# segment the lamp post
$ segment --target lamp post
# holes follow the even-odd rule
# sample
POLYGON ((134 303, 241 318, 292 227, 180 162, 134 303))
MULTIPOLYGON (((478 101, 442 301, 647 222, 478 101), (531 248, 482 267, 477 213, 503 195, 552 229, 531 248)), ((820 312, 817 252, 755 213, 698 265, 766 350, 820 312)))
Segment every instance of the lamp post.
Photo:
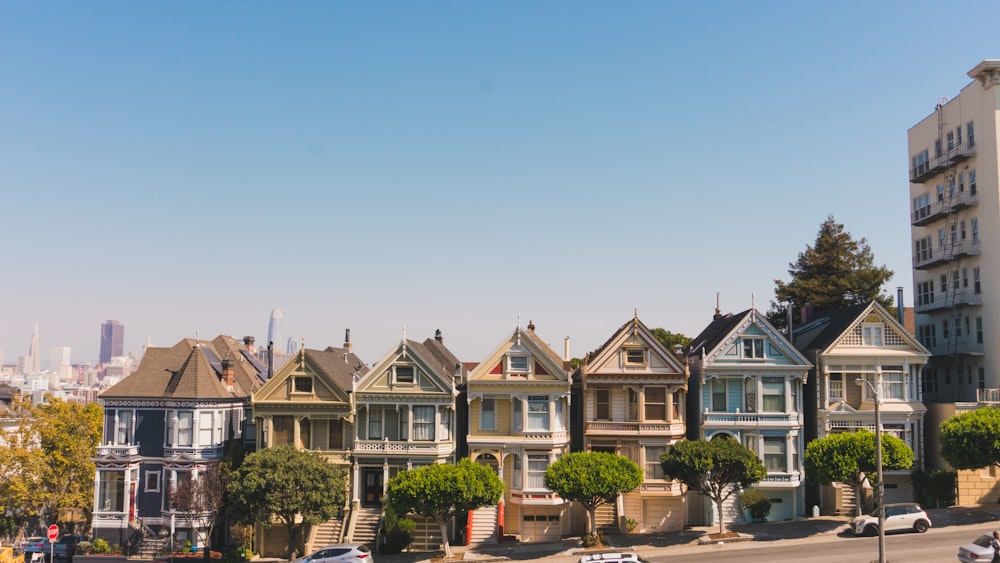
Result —
POLYGON ((874 385, 865 378, 859 378, 856 382, 865 384, 873 391, 875 402, 876 452, 876 465, 878 500, 879 504, 878 513, 878 531, 879 563, 886 563, 885 554, 885 533, 884 529, 885 511, 882 454, 882 434, 880 410, 881 400, 881 394, 882 372, 880 366, 876 370, 876 379, 874 385))

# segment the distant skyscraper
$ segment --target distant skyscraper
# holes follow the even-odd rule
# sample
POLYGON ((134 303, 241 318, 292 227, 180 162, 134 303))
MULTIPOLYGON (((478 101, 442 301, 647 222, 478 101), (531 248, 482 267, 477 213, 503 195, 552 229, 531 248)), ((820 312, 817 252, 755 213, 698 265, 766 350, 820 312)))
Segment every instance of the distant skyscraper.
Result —
POLYGON ((124 356, 124 325, 115 320, 109 320, 101 325, 100 363, 105 364, 110 362, 112 357, 120 356, 124 356))
POLYGON ((35 329, 32 337, 28 356, 30 359, 27 366, 29 373, 37 373, 41 372, 41 365, 39 347, 39 343, 38 326, 36 321, 35 329))
POLYGON ((280 308, 273 308, 271 312, 268 328, 267 344, 273 343, 278 344, 277 340, 279 337, 279 327, 282 314, 280 308))
POLYGON ((59 372, 61 367, 71 365, 71 349, 68 347, 52 347, 50 350, 50 359, 48 368, 50 371, 59 372))

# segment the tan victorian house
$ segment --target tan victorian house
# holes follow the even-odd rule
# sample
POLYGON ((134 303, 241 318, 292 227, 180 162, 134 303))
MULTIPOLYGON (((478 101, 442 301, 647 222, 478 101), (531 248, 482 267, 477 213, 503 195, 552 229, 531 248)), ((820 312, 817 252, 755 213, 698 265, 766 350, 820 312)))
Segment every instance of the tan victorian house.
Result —
POLYGON ((469 411, 468 445, 470 458, 475 462, 493 467, 504 481, 505 489, 500 505, 492 516, 485 514, 490 508, 475 512, 475 519, 488 518, 496 523, 500 534, 517 536, 523 542, 555 541, 570 531, 569 504, 544 486, 544 474, 549 465, 569 451, 570 441, 567 429, 570 395, 570 380, 563 361, 534 331, 534 325, 529 323, 527 330, 518 327, 469 374, 467 388, 469 411))
MULTIPOLYGON (((456 386, 465 371, 461 363, 444 345, 441 332, 437 331, 435 337, 418 342, 404 338, 362 377, 354 382, 353 398, 357 422, 354 432, 352 475, 353 491, 352 512, 357 512, 344 539, 353 542, 368 542, 374 539, 387 481, 402 471, 436 463, 455 463, 457 450, 456 429, 456 386)), ((412 517, 418 524, 411 547, 418 549, 436 549, 440 542, 440 529, 418 517, 412 517)))
MULTIPOLYGON (((805 389, 805 431, 807 440, 824 437, 836 432, 852 432, 861 428, 876 431, 875 408, 876 397, 881 395, 881 430, 902 439, 914 452, 913 469, 923 469, 925 464, 924 442, 926 409, 921 399, 921 373, 931 353, 876 301, 842 309, 816 313, 803 325, 795 329, 794 344, 814 365, 815 374, 805 389)), ((852 512, 858 504, 850 487, 836 485, 822 489, 820 498, 807 500, 807 504, 817 503, 826 512, 852 512)), ((910 471, 885 471, 885 492, 887 502, 908 502, 914 500, 910 471)))
MULTIPOLYGON (((328 347, 324 350, 301 349, 253 395, 252 404, 259 448, 293 445, 298 449, 320 452, 329 462, 344 468, 350 493, 349 469, 354 430, 353 408, 350 395, 355 378, 363 376, 368 370, 362 361, 352 353, 348 341, 343 348, 328 347)), ((344 540, 349 513, 345 511, 329 522, 311 527, 306 533, 306 551, 344 540)), ((280 527, 271 527, 262 533, 262 554, 281 555, 287 538, 280 527)))
POLYGON ((625 518, 636 520, 638 532, 680 531, 685 525, 685 497, 680 483, 665 479, 659 457, 668 447, 684 437, 687 376, 685 367, 636 316, 620 327, 606 343, 587 357, 573 377, 581 392, 583 419, 583 450, 615 453, 631 459, 643 469, 643 481, 639 488, 620 496, 615 505, 609 505, 599 513, 598 526, 622 527, 625 518))

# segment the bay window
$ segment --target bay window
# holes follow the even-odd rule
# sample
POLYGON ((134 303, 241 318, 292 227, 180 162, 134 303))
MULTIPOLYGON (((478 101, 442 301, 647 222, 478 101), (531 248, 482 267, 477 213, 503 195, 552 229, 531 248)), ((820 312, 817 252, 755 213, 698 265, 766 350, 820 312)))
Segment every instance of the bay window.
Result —
POLYGON ((528 396, 528 413, 527 430, 549 430, 549 400, 548 396, 528 396))
POLYGON ((98 506, 94 509, 104 512, 124 512, 124 472, 119 470, 99 470, 98 499, 98 506))
POLYGON ((545 489, 544 480, 544 474, 548 467, 548 455, 528 455, 527 489, 545 489))
POLYGON ((413 439, 416 441, 433 441, 435 437, 434 429, 435 427, 435 407, 431 406, 415 406, 413 409, 413 439))
POLYGON ((765 436, 763 439, 763 459, 765 467, 769 472, 787 472, 786 455, 786 437, 769 437, 765 436))
POLYGON ((762 396, 762 406, 763 412, 785 412, 785 389, 784 378, 780 377, 763 377, 761 386, 762 396))

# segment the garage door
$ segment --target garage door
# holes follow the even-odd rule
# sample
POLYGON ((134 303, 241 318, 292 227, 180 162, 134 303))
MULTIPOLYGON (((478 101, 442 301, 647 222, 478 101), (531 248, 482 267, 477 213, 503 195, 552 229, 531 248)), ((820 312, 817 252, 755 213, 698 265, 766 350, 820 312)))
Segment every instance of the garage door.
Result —
POLYGON ((521 542, 549 542, 561 540, 561 522, 560 511, 546 508, 536 508, 522 507, 523 513, 521 525, 521 542))
POLYGON ((679 531, 683 529, 683 523, 682 504, 680 499, 672 498, 644 499, 642 507, 642 515, 641 532, 679 531))

